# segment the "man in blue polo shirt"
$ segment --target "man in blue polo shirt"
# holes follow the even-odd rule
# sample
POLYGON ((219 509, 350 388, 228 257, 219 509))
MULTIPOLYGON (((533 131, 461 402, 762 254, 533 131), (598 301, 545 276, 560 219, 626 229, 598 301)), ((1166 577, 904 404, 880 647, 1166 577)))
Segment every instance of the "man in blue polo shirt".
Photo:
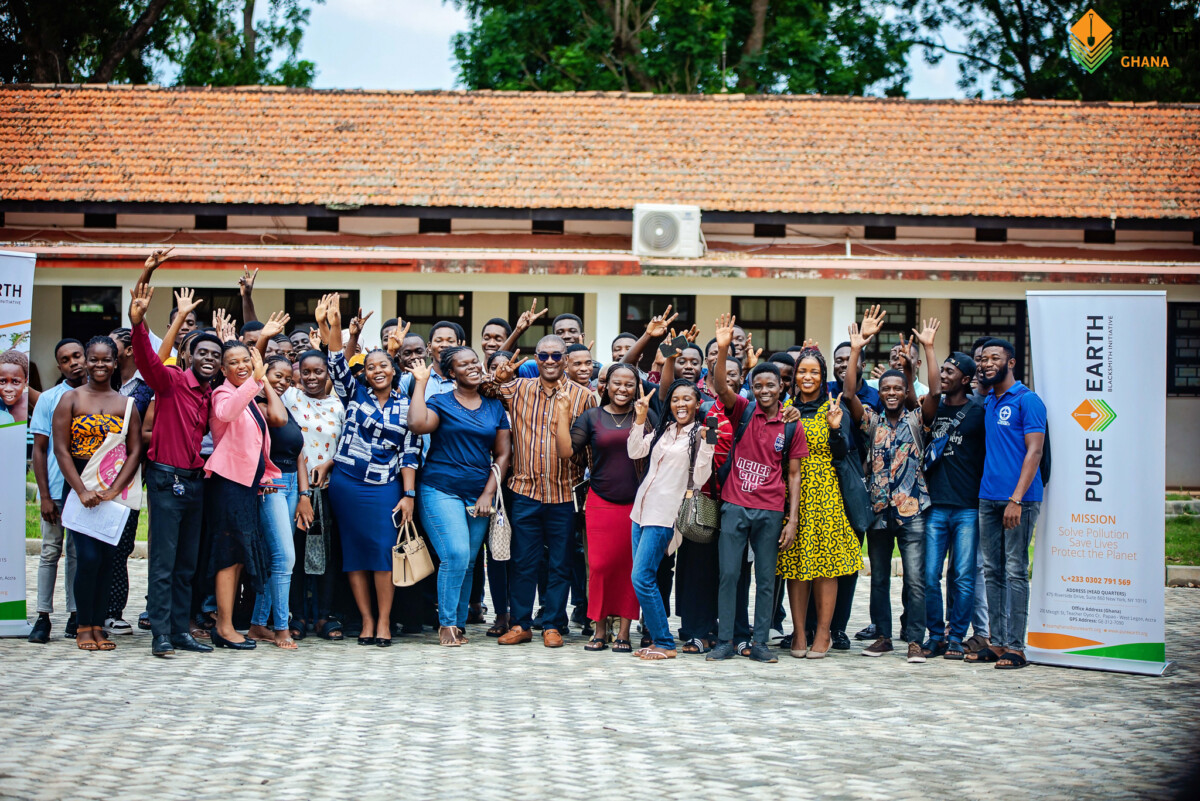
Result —
POLYGON ((977 382, 990 390, 985 401, 985 434, 986 452, 979 504, 980 545, 983 555, 992 645, 968 656, 968 661, 995 662, 998 669, 1015 669, 1027 665, 1024 655, 1029 600, 1028 551, 1044 493, 1040 468, 1046 428, 1046 409, 1041 399, 1011 374, 1016 364, 1014 346, 1006 340, 993 339, 984 344, 978 365, 977 382))

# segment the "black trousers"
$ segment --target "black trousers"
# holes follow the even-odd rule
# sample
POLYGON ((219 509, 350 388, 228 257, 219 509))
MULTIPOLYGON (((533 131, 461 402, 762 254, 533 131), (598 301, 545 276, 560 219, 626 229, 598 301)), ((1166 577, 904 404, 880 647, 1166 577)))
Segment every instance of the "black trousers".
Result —
POLYGON ((134 548, 138 523, 141 510, 131 512, 119 543, 114 548, 110 570, 112 578, 110 592, 107 604, 107 617, 122 619, 128 601, 129 585, 127 561, 134 548))
POLYGON ((716 541, 704 544, 696 543, 685 538, 676 553, 676 610, 680 618, 679 638, 685 641, 695 638, 715 641, 717 630, 717 590, 719 579, 719 561, 716 541))
POLYGON ((196 572, 201 536, 204 499, 204 486, 201 471, 179 471, 151 462, 145 473, 150 507, 148 586, 148 610, 152 632, 155 636, 188 634, 193 578, 196 572))

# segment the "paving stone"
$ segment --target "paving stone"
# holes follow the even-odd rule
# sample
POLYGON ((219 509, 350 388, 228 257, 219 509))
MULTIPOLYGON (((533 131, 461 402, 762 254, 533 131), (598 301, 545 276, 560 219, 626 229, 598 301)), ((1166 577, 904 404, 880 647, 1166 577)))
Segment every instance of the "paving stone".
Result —
MULTIPOLYGON (((389 650, 308 638, 294 654, 263 646, 250 653, 179 654, 169 661, 150 657, 148 632, 118 638, 114 653, 84 653, 62 637, 65 613, 54 615, 54 639, 46 646, 0 639, 0 798, 295 799, 626 799, 637 796, 732 798, 747 792, 760 796, 877 799, 956 797, 1167 799, 1184 790, 1200 759, 1194 721, 1200 702, 1200 657, 1190 647, 1200 639, 1200 590, 1166 589, 1167 655, 1178 664, 1169 676, 1158 678, 1035 666, 1013 673, 941 660, 910 666, 899 653, 873 660, 858 656, 862 645, 820 661, 781 658, 774 666, 738 659, 714 665, 696 656, 649 664, 623 654, 584 652, 577 632, 561 650, 531 645, 501 648, 484 635, 485 626, 469 626, 469 646, 440 649, 435 633, 399 638, 389 650)), ((130 561, 131 600, 144 595, 145 561, 130 561)), ((869 591, 864 581, 856 597, 852 630, 866 624, 869 591)), ((36 583, 36 556, 25 562, 30 590, 36 583)), ((894 611, 900 613, 900 581, 892 585, 894 611)))

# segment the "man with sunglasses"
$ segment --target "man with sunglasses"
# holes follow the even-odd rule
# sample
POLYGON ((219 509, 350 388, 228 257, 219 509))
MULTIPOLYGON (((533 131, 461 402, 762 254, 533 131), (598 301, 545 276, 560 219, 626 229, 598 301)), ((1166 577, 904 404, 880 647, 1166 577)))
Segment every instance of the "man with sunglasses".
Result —
POLYGON ((567 346, 560 336, 549 335, 539 340, 536 351, 537 378, 513 377, 523 362, 517 350, 514 360, 498 366, 493 379, 510 412, 513 444, 513 470, 509 485, 515 496, 510 511, 513 532, 511 545, 512 575, 510 591, 514 626, 497 641, 504 646, 532 641, 533 603, 543 552, 547 554, 549 576, 543 614, 543 642, 546 647, 561 647, 568 624, 566 610, 575 522, 572 488, 582 479, 585 464, 578 458, 560 458, 554 433, 556 398, 560 393, 568 397, 571 420, 597 403, 594 393, 564 378, 567 346))

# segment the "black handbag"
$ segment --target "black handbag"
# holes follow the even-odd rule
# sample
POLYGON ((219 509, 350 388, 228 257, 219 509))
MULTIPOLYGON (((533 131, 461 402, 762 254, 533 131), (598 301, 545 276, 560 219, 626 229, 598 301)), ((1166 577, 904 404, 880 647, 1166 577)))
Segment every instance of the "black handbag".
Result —
POLYGON ((701 544, 707 544, 715 539, 719 525, 719 503, 705 495, 694 484, 694 469, 698 451, 698 433, 701 427, 697 424, 691 432, 689 466, 687 478, 687 488, 676 518, 675 527, 685 539, 701 544))
MULTIPOLYGON (((838 480, 846 517, 855 533, 862 536, 870 529, 876 519, 861 463, 857 457, 856 449, 851 448, 843 459, 833 461, 834 467, 838 480)), ((830 434, 845 436, 841 428, 830 430, 830 434)))

